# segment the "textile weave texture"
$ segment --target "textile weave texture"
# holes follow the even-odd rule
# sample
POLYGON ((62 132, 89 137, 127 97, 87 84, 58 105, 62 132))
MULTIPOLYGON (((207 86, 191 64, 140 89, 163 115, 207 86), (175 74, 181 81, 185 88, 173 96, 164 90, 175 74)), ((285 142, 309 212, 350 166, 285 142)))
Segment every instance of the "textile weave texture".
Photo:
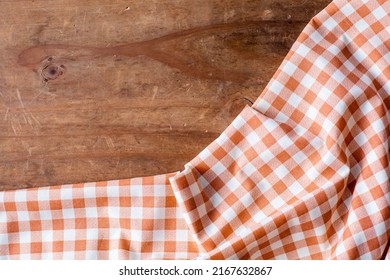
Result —
POLYGON ((149 177, 65 185, 0 192, 0 259, 390 259, 390 170, 389 166, 390 104, 390 0, 357 1, 335 0, 311 20, 302 32, 276 73, 254 104, 245 108, 217 139, 186 164, 183 171, 149 177))

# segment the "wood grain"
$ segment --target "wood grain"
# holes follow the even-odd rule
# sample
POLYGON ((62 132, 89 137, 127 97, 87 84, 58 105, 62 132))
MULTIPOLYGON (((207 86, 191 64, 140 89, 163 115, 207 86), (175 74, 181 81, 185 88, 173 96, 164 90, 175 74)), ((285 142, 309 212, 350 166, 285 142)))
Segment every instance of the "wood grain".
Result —
POLYGON ((257 98, 308 21, 328 4, 329 0, 308 1, 304 0, 146 0, 118 0, 0 1, 0 156, 0 190, 145 176, 178 171, 218 135, 245 106, 257 98))

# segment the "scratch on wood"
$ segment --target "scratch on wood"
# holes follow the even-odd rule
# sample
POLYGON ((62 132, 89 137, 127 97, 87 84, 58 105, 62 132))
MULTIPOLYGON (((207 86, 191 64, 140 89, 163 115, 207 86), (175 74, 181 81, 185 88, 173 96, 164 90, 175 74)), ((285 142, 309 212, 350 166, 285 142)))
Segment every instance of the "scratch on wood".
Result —
POLYGON ((186 91, 187 94, 193 86, 193 84, 192 85, 191 83, 186 91))
POLYGON ((17 132, 14 126, 13 121, 11 121, 11 126, 15 136, 16 134, 17 136, 17 132))
POLYGON ((109 136, 103 136, 103 139, 104 137, 106 143, 109 148, 114 148, 115 146, 113 141, 111 137, 109 136))
POLYGON ((154 86, 153 89, 153 93, 152 100, 154 100, 158 92, 159 88, 158 86, 154 86))
POLYGON ((10 109, 11 108, 7 108, 4 118, 4 120, 7 120, 10 109))
POLYGON ((25 169, 24 169, 26 173, 28 171, 29 167, 29 160, 26 161, 25 169))
POLYGON ((210 109, 211 108, 208 108, 206 109, 199 115, 198 120, 204 119, 206 114, 210 109))
POLYGON ((24 141, 20 141, 22 142, 22 144, 29 154, 31 157, 32 155, 31 149, 32 151, 32 149, 29 145, 29 144, 24 141))
POLYGON ((19 89, 16 89, 16 91, 17 97, 22 107, 22 108, 26 108, 25 107, 22 100, 19 89))
POLYGON ((41 124, 39 120, 31 113, 30 114, 31 118, 40 126, 41 126, 41 124))
MULTIPOLYGON (((25 124, 29 124, 33 129, 36 129, 35 125, 34 127, 34 122, 40 126, 41 126, 41 124, 37 118, 30 112, 27 110, 23 102, 19 89, 16 89, 16 94, 20 104, 21 104, 22 110, 22 116, 24 120, 25 124)), ((22 130, 22 128, 19 121, 18 120, 19 124, 20 130, 22 130)), ((6 115, 7 117, 7 112, 6 115)), ((15 133, 15 130, 14 131, 15 133)))
POLYGON ((23 112, 22 116, 25 122, 26 125, 28 123, 26 117, 26 113, 24 109, 23 111, 22 114, 23 112))
POLYGON ((19 129, 19 131, 22 131, 22 127, 20 122, 21 121, 17 120, 19 129))

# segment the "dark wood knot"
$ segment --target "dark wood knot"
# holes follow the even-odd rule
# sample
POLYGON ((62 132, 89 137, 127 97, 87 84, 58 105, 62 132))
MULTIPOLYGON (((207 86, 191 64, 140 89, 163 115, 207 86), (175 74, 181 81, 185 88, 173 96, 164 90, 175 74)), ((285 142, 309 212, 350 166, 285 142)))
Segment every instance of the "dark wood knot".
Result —
POLYGON ((65 70, 64 64, 59 66, 54 64, 49 64, 42 69, 42 75, 45 81, 52 80, 56 79, 63 74, 64 74, 65 70))

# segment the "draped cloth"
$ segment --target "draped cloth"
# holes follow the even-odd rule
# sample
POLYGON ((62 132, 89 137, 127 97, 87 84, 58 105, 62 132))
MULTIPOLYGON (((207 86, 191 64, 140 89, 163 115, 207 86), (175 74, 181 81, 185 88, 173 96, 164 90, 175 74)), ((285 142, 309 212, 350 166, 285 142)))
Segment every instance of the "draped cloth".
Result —
POLYGON ((390 76, 390 1, 335 0, 309 22, 264 90, 253 105, 245 107, 225 130, 179 172, 147 177, 34 188, 0 192, 0 259, 390 259, 390 170, 389 166, 390 76))

